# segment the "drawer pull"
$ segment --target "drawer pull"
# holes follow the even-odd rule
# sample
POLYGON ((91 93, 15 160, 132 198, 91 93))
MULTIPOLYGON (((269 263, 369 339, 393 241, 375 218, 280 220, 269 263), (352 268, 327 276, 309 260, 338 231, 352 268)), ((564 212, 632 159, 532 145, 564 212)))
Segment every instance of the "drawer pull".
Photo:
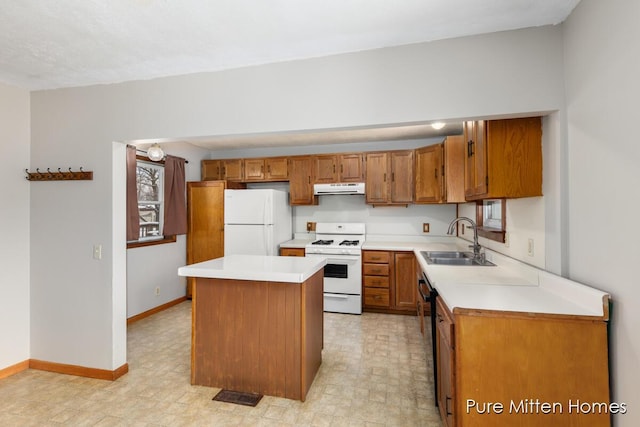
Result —
POLYGON ((446 415, 453 415, 453 414, 449 409, 449 401, 453 400, 452 399, 451 397, 446 396, 445 405, 446 415))

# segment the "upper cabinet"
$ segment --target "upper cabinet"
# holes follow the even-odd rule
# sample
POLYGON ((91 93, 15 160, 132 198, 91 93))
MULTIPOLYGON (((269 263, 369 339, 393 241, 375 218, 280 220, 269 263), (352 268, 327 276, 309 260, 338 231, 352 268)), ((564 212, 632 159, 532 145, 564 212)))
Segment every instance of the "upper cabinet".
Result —
POLYGON ((367 203, 376 205, 381 204, 408 204, 413 203, 413 188, 414 184, 413 175, 414 150, 404 150, 402 151, 380 152, 367 153, 365 156, 366 180, 366 185, 365 190, 367 203))
POLYGON ((464 184, 464 140, 463 135, 447 137, 443 143, 420 148, 415 150, 415 186, 414 203, 465 203, 464 184))
POLYGON ((288 162, 286 157, 278 157, 276 158, 258 158, 244 159, 244 180, 248 182, 251 181, 280 181, 288 179, 288 162))
POLYGON ((202 160, 201 165, 201 178, 203 181, 214 180, 233 180, 242 181, 244 177, 244 164, 243 159, 226 159, 224 160, 218 159, 216 160, 202 160))
POLYGON ((443 154, 444 148, 444 143, 440 143, 415 150, 415 203, 438 203, 443 201, 444 195, 444 158, 443 154))
POLYGON ((476 200, 490 198, 510 198, 542 196, 542 129, 540 117, 530 118, 464 122, 464 139, 466 143, 465 180, 465 195, 467 200, 476 200))
POLYGON ((288 159, 288 165, 290 200, 290 205, 313 205, 318 203, 317 196, 314 196, 313 183, 313 160, 311 156, 295 156, 288 159))
POLYGON ((339 154, 319 155, 313 156, 314 160, 314 165, 315 183, 321 183, 354 182, 360 182, 364 181, 364 176, 363 153, 353 153, 351 154, 339 154))

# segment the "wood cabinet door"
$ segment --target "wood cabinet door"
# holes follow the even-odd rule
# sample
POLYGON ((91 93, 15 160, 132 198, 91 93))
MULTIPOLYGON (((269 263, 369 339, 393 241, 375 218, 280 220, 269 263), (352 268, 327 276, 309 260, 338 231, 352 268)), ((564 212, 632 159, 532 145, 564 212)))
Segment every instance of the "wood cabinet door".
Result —
POLYGON ((476 198, 487 193, 488 189, 487 180, 488 180, 485 123, 484 121, 466 121, 463 126, 467 152, 465 166, 465 195, 467 199, 471 199, 476 198))
POLYGON ((265 177, 269 180, 288 180, 288 159, 285 157, 278 158, 265 158, 266 172, 265 177))
POLYGON ((233 159, 229 160, 224 160, 224 179, 231 180, 240 180, 240 181, 244 179, 243 166, 243 159, 233 159))
POLYGON ((201 181, 213 180, 217 180, 222 179, 222 164, 221 160, 202 160, 201 165, 201 181))
POLYGON ((355 153, 353 154, 345 154, 339 156, 339 178, 340 182, 364 182, 364 169, 363 154, 359 153, 355 153))
POLYGON ((320 183, 333 183, 338 182, 337 175, 336 165, 337 161, 337 157, 334 155, 318 155, 313 157, 314 159, 314 164, 315 182, 320 183))
POLYGON ((454 136, 448 136, 445 140, 443 149, 444 165, 444 189, 443 200, 447 203, 465 203, 464 172, 466 151, 465 150, 465 141, 463 135, 458 135, 454 136))
POLYGON ((463 127, 465 146, 466 149, 464 174, 465 178, 465 197, 474 197, 476 184, 475 183, 476 176, 475 167, 475 159, 473 153, 473 145, 476 138, 475 136, 476 132, 476 122, 472 121, 467 121, 463 123, 463 127))
POLYGON ((443 144, 438 144, 422 148, 415 151, 415 197, 414 201, 417 203, 437 203, 442 201, 443 197, 443 175, 444 170, 443 159, 443 144))
POLYGON ((413 169, 414 164, 413 150, 405 150, 407 151, 391 152, 390 161, 391 176, 390 191, 390 199, 392 203, 413 203, 414 186, 413 169))
POLYGON ((476 129, 474 149, 475 165, 475 188, 474 192, 475 196, 487 194, 488 190, 488 186, 487 153, 485 125, 485 121, 481 120, 476 122, 476 129))
POLYGON ((367 153, 365 157, 366 170, 367 170, 365 183, 366 203, 373 204, 385 204, 389 202, 389 193, 388 170, 389 156, 387 152, 377 152, 373 153, 367 153))
POLYGON ((436 347, 437 387, 438 405, 442 420, 446 427, 451 427, 455 426, 455 419, 454 410, 456 402, 455 389, 455 355, 453 341, 453 331, 454 327, 453 318, 440 297, 436 298, 436 347))
MULTIPOLYGON (((224 197, 225 181, 220 181, 187 182, 187 252, 186 256, 187 264, 191 264, 224 256, 224 197)), ((189 277, 188 281, 187 296, 190 297, 194 279, 189 277)))
POLYGON ((289 172, 290 192, 290 205, 312 205, 317 203, 317 199, 313 193, 313 175, 312 177, 313 159, 309 156, 290 157, 288 168, 289 172))
POLYGON ((265 163, 264 159, 244 159, 244 179, 248 181, 264 180, 265 176, 265 163))
POLYGON ((411 252, 396 252, 394 255, 394 271, 395 293, 395 308, 408 310, 412 312, 416 310, 417 300, 417 289, 415 265, 415 255, 411 252))

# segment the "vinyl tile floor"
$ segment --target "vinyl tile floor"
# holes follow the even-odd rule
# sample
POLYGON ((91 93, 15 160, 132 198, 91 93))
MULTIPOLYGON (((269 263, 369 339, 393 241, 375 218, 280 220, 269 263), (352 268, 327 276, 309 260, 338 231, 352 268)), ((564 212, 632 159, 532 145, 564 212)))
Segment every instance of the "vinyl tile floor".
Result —
POLYGON ((0 426, 299 426, 441 426, 437 409, 433 404, 431 370, 427 371, 427 353, 420 335, 416 317, 367 313, 356 315, 325 313, 325 341, 322 364, 305 402, 265 396, 255 408, 211 400, 220 389, 190 385, 191 302, 187 301, 128 326, 128 373, 115 381, 98 380, 29 369, 0 381, 0 426))

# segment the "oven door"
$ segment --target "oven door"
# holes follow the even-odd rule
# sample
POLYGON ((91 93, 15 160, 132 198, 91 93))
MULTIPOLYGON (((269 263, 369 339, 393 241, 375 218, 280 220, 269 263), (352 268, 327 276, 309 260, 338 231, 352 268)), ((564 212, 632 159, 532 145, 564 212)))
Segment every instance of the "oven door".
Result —
POLYGON ((357 255, 339 255, 311 254, 307 253, 305 257, 321 257, 325 258, 327 262, 324 268, 324 292, 329 293, 344 294, 361 295, 362 290, 361 279, 362 275, 361 268, 361 257, 357 255))

